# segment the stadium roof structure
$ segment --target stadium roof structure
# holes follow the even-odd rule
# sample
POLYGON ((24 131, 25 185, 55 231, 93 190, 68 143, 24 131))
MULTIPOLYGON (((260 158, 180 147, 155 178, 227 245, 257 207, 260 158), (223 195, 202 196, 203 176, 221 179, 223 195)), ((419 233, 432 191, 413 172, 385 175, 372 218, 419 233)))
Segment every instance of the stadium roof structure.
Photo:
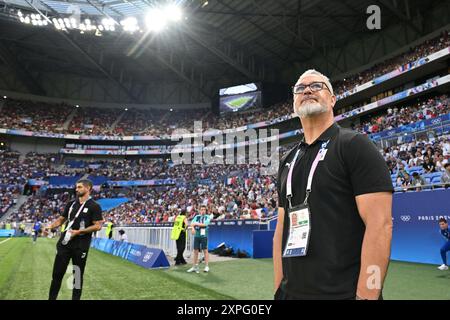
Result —
MULTIPOLYGON (((112 82, 114 89, 105 86, 105 90, 121 90, 124 101, 141 103, 145 100, 139 92, 146 86, 167 83, 181 83, 192 92, 197 92, 200 100, 208 101, 217 93, 218 88, 257 81, 265 81, 290 83, 299 71, 314 67, 333 77, 344 75, 349 71, 370 64, 434 31, 448 26, 449 2, 437 0, 422 1, 416 0, 342 0, 336 1, 314 0, 193 0, 175 1, 184 14, 181 22, 160 33, 139 32, 131 34, 120 30, 93 35, 74 30, 57 30, 50 25, 41 27, 20 23, 17 14, 19 10, 25 14, 37 13, 50 19, 67 17, 75 8, 82 19, 112 19, 116 21, 130 17, 144 19, 147 11, 168 1, 144 0, 0 0, 0 65, 13 72, 16 80, 11 83, 0 83, 0 87, 15 89, 17 82, 30 93, 45 95, 59 91, 66 95, 78 88, 51 90, 47 76, 43 85, 43 75, 56 73, 112 82), (381 11, 381 30, 369 30, 366 23, 370 15, 366 9, 371 5, 377 5, 381 11)), ((176 93, 170 93, 155 92, 161 101, 176 93)))

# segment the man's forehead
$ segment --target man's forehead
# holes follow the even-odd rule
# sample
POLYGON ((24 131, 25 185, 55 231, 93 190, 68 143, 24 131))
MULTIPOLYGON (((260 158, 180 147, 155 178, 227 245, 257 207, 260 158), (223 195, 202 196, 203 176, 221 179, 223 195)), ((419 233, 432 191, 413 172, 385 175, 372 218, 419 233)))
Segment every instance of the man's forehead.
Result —
POLYGON ((310 74, 302 76, 298 79, 297 84, 304 83, 309 83, 313 81, 324 81, 325 79, 321 76, 319 75, 310 74))

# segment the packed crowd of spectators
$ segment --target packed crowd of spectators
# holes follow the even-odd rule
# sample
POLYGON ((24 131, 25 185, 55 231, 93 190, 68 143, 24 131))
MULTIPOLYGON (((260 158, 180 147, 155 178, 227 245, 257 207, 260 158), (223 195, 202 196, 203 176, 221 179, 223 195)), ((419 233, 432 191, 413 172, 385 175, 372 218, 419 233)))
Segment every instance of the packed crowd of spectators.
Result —
POLYGON ((16 221, 28 223, 32 223, 38 220, 44 223, 50 222, 57 218, 64 210, 66 203, 73 197, 67 192, 63 192, 61 193, 55 194, 47 196, 48 195, 37 195, 28 197, 26 202, 19 208, 18 212, 14 212, 10 219, 16 221))
POLYGON ((46 178, 53 176, 60 175, 67 170, 58 170, 57 167, 58 159, 60 159, 60 154, 47 154, 27 153, 24 157, 20 157, 20 153, 11 151, 0 150, 0 160, 2 164, 0 168, 0 184, 9 185, 23 185, 30 179, 35 179, 46 178))
POLYGON ((353 126, 353 129, 368 134, 375 133, 396 128, 405 125, 428 119, 432 119, 444 114, 450 113, 450 98, 445 94, 443 95, 431 98, 419 102, 411 106, 391 107, 387 109, 380 115, 371 117, 370 120, 362 121, 362 123, 353 126))
POLYGON ((450 166, 448 166, 450 155, 450 135, 444 135, 439 137, 430 139, 423 139, 399 145, 381 150, 393 178, 393 184, 397 187, 407 188, 413 186, 421 186, 430 184, 431 181, 426 181, 424 177, 437 173, 439 177, 437 181, 445 186, 449 182, 450 174, 450 166))
POLYGON ((127 160, 123 160, 109 161, 108 162, 102 161, 101 162, 97 161, 91 163, 91 166, 87 165, 85 173, 87 173, 92 177, 98 177, 102 176, 107 177, 111 180, 148 180, 153 178, 159 174, 164 168, 161 166, 162 160, 147 159, 131 160, 127 160))
POLYGON ((2 114, 0 118, 0 128, 13 129, 19 129, 37 132, 45 132, 62 133, 64 123, 69 115, 72 111, 71 107, 65 104, 54 104, 38 102, 9 99, 3 100, 4 104, 1 110, 2 114))
POLYGON ((182 165, 171 168, 181 176, 193 178, 188 185, 182 186, 169 186, 150 189, 143 191, 138 191, 131 195, 131 201, 116 208, 107 213, 106 219, 110 219, 115 223, 122 224, 172 222, 175 215, 184 210, 191 219, 197 213, 201 205, 207 205, 209 214, 213 215, 214 219, 257 219, 270 217, 276 214, 277 204, 276 182, 273 177, 260 175, 258 165, 239 165, 228 167, 216 165, 210 167, 206 166, 195 168, 189 165, 182 165), (201 170, 203 174, 194 179, 195 175, 201 170))
MULTIPOLYGON (((193 130, 194 121, 202 121, 204 129, 212 128, 221 130, 239 127, 247 124, 265 121, 272 121, 279 118, 289 118, 292 113, 292 101, 278 104, 263 110, 251 110, 237 114, 226 114, 219 117, 210 111, 200 110, 179 111, 175 110, 146 110, 133 108, 127 109, 83 107, 76 108, 72 106, 62 105, 54 105, 45 103, 7 99, 2 111, 3 115, 0 121, 0 128, 17 129, 23 129, 40 132, 64 133, 119 136, 130 135, 150 135, 154 136, 169 135, 176 129, 193 130), (64 124, 71 112, 76 112, 66 131, 64 124)), ((334 82, 334 90, 336 95, 341 94, 376 77, 394 70, 401 66, 449 46, 450 46, 450 38, 445 31, 442 35, 416 46, 406 53, 385 61, 365 71, 340 81, 334 82)), ((398 119, 399 123, 407 121, 409 119, 398 119)), ((389 127, 389 123, 385 126, 389 127)))
POLYGON ((19 196, 21 191, 20 187, 16 186, 8 186, 2 185, 4 186, 0 186, 0 217, 2 217, 11 207, 15 205, 19 196))
POLYGON ((350 91, 356 87, 374 79, 375 78, 390 72, 402 66, 450 46, 450 40, 449 31, 444 31, 442 34, 415 47, 410 49, 408 52, 387 60, 375 65, 371 68, 367 69, 362 72, 355 74, 344 79, 333 83, 333 87, 336 95, 341 95, 348 91, 350 91))

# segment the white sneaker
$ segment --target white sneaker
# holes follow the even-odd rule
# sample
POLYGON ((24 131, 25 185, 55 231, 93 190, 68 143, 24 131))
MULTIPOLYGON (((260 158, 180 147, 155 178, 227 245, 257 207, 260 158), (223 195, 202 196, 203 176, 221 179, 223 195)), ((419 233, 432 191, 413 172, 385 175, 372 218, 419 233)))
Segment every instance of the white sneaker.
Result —
POLYGON ((209 272, 209 266, 205 266, 204 271, 205 272, 209 272))
POLYGON ((198 266, 196 266, 198 267, 194 266, 187 270, 188 273, 190 273, 194 272, 199 273, 199 270, 198 266))
POLYGON ((443 264, 442 265, 438 267, 438 269, 443 271, 444 270, 448 270, 449 268, 447 265, 443 264))

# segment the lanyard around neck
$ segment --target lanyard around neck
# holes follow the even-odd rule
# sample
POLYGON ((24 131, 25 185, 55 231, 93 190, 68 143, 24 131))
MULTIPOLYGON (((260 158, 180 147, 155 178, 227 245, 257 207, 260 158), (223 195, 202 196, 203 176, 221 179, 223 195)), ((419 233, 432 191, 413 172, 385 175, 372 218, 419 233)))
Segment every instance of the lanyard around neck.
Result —
MULTIPOLYGON (((327 150, 327 146, 330 140, 323 143, 314 160, 309 173, 307 183, 306 192, 306 196, 303 204, 307 206, 307 202, 310 192, 311 194, 312 183, 313 177, 317 168, 319 161, 322 160, 327 150)), ((289 165, 289 170, 287 178, 286 192, 286 196, 289 203, 290 208, 292 208, 291 200, 293 196, 292 189, 292 180, 293 170, 298 157, 300 153, 300 149, 298 149, 292 161, 289 165)))
POLYGON ((91 198, 89 197, 86 201, 81 204, 80 203, 80 207, 77 212, 75 216, 71 222, 70 217, 70 216, 74 206, 76 202, 76 199, 75 201, 71 206, 69 210, 68 216, 68 220, 69 222, 67 226, 66 230, 69 230, 72 226, 76 218, 79 216, 83 209, 85 205, 91 198))

